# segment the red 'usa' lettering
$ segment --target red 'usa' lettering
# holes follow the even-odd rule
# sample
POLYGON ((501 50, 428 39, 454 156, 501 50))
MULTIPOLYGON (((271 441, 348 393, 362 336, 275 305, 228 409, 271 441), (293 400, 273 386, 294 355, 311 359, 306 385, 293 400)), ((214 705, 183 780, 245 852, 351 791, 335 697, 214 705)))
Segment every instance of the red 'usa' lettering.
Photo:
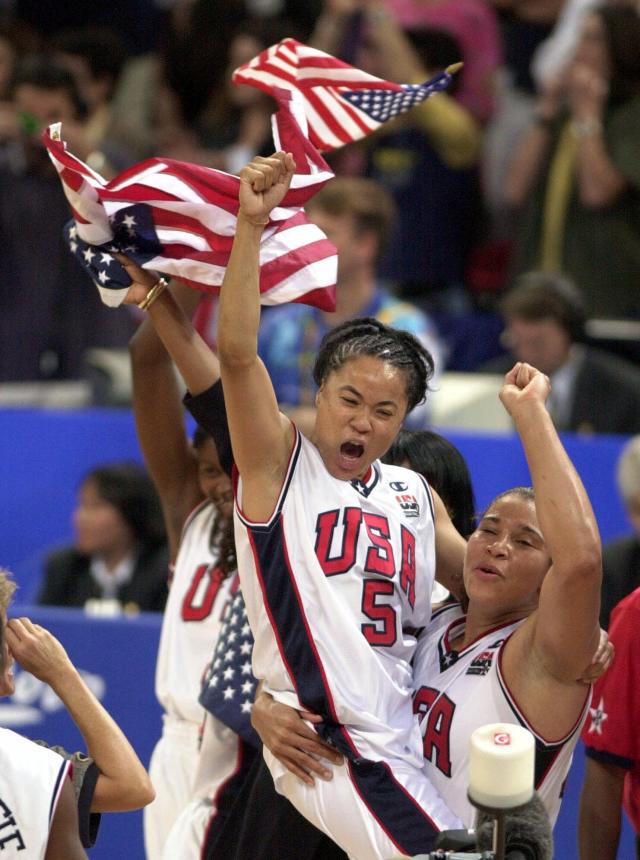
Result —
POLYGON ((395 573, 395 561, 392 546, 389 540, 390 536, 389 523, 385 517, 369 513, 363 515, 368 536, 372 545, 368 550, 365 563, 365 571, 369 573, 375 573, 389 577, 393 577, 395 573))
POLYGON ((210 615, 219 589, 226 576, 217 566, 201 564, 196 569, 182 603, 181 616, 183 621, 202 621, 210 615))
POLYGON ((345 508, 343 515, 343 535, 341 552, 336 556, 330 557, 331 547, 334 533, 337 525, 339 514, 339 510, 333 510, 322 513, 318 516, 316 526, 316 538, 315 553, 326 576, 332 576, 348 572, 355 563, 358 537, 362 518, 362 512, 360 508, 345 508))
POLYGON ((419 688, 414 697, 414 713, 426 716, 427 723, 423 741, 423 755, 447 777, 451 777, 450 734, 452 721, 455 709, 455 705, 447 696, 430 687, 423 686, 419 688))

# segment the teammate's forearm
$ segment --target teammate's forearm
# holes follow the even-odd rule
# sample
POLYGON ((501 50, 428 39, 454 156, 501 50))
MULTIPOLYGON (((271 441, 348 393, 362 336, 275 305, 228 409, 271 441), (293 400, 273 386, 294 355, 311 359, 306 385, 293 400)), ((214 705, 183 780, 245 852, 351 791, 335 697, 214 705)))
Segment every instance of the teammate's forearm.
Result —
POLYGON ((170 293, 165 291, 149 308, 148 312, 157 333, 167 351, 177 366, 178 370, 191 394, 197 395, 211 387, 221 377, 218 359, 193 326, 190 320, 170 293))
POLYGON ((536 511, 539 523, 555 568, 565 562, 575 565, 580 561, 580 556, 590 559, 600 554, 600 542, 597 524, 587 493, 577 472, 562 445, 546 407, 540 402, 528 402, 520 405, 512 416, 524 448, 531 475, 536 498, 536 511))
POLYGON ((101 773, 92 804, 92 811, 122 811, 143 806, 153 798, 153 790, 147 774, 131 745, 117 724, 88 688, 76 669, 71 664, 65 670, 58 672, 51 686, 60 698, 83 737, 89 754, 101 773))
POLYGON ((221 363, 228 366, 249 364, 256 360, 260 309, 259 274, 259 250, 263 226, 249 221, 240 214, 238 218, 236 235, 221 290, 219 310, 218 341, 218 350, 221 363))

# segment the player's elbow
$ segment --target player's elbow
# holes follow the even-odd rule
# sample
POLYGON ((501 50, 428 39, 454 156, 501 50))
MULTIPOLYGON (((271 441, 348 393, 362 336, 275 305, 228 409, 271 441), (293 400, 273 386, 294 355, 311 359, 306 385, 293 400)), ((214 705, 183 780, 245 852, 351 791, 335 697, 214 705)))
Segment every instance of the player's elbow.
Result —
POLYGON ((599 539, 591 543, 581 547, 575 551, 570 560, 568 566, 570 575, 572 579, 586 583, 600 582, 602 578, 602 554, 599 539))
POLYGON ((116 780, 108 778, 101 774, 97 782, 91 807, 91 812, 122 812, 133 811, 145 807, 155 799, 155 791, 147 772, 143 770, 139 773, 127 774, 126 778, 116 780))
POLYGON ((156 797, 156 793, 152 783, 146 771, 139 775, 129 794, 130 809, 140 809, 152 803, 156 797))
POLYGON ((222 373, 227 372, 241 372, 249 369, 257 362, 257 344, 237 339, 228 338, 221 338, 218 342, 218 356, 222 373))
POLYGON ((127 788, 123 793, 123 802, 126 803, 126 810, 134 810, 142 808, 149 804, 154 800, 156 795, 154 787, 146 770, 140 766, 134 774, 131 774, 127 780, 127 788))

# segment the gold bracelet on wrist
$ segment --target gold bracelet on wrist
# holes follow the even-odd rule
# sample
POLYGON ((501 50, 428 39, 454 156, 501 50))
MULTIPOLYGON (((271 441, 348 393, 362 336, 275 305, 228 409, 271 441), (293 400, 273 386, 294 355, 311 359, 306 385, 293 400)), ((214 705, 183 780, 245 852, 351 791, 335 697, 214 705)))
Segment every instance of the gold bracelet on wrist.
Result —
POLYGON ((144 298, 136 305, 142 310, 147 310, 164 290, 168 287, 169 281, 161 277, 152 287, 144 298))

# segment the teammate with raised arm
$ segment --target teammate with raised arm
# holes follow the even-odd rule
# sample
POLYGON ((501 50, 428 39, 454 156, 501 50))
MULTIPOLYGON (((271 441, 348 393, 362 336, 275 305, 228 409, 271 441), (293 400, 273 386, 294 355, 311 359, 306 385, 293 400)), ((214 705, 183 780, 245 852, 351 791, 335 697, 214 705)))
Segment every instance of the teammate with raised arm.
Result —
POLYGON ((553 822, 558 815, 563 787, 590 698, 590 688, 582 679, 601 638, 598 619, 601 581, 601 548, 596 520, 582 482, 561 443, 545 404, 550 388, 548 377, 526 364, 519 363, 506 375, 500 398, 516 425, 527 459, 534 488, 514 488, 499 495, 487 508, 468 542, 463 576, 469 601, 466 617, 459 607, 445 608, 435 615, 418 647, 414 664, 416 691, 415 708, 423 717, 424 751, 432 780, 450 807, 471 827, 475 813, 467 798, 468 766, 468 738, 475 728, 491 722, 519 722, 531 729, 536 739, 536 787, 553 822))
MULTIPOLYGON (((174 567, 169 596, 164 615, 156 671, 156 694, 164 710, 163 732, 151 758, 150 771, 157 798, 145 811, 145 846, 148 859, 199 857, 208 821, 215 812, 219 787, 237 772, 243 759, 243 741, 230 729, 207 716, 207 727, 201 732, 205 711, 198 701, 202 677, 221 627, 222 619, 237 583, 231 518, 232 500, 231 483, 213 439, 199 427, 191 444, 186 435, 180 385, 170 356, 150 320, 145 320, 130 344, 137 433, 144 458, 161 500, 174 567)), ((203 343, 207 361, 192 362, 189 375, 181 368, 191 391, 207 399, 211 411, 217 409, 216 390, 211 387, 219 377, 217 359, 203 343)), ((122 258, 135 282, 126 300, 133 304, 146 296, 155 279, 126 258, 122 258)), ((164 316, 184 315, 168 291, 155 300, 148 313, 161 323, 164 316)), ((178 284, 171 285, 182 308, 191 313, 199 299, 197 292, 178 284)))
POLYGON ((328 786, 309 787, 292 776, 267 752, 266 757, 278 790, 354 858, 387 858, 428 852, 439 829, 458 825, 424 775, 419 731, 411 710, 412 678, 410 663, 416 643, 415 629, 428 622, 435 566, 448 587, 459 592, 464 542, 453 527, 443 505, 419 475, 402 468, 381 465, 378 460, 392 442, 408 411, 424 398, 432 367, 431 357, 413 337, 369 319, 350 321, 331 332, 322 344, 315 369, 317 417, 311 439, 304 438, 278 407, 270 379, 256 351, 259 316, 259 242, 271 210, 280 203, 295 169, 291 155, 279 153, 269 158, 258 158, 242 171, 236 236, 220 296, 218 350, 234 458, 239 473, 236 513, 236 544, 244 597, 255 640, 253 670, 277 700, 322 715, 319 732, 347 755, 348 763, 328 786))

